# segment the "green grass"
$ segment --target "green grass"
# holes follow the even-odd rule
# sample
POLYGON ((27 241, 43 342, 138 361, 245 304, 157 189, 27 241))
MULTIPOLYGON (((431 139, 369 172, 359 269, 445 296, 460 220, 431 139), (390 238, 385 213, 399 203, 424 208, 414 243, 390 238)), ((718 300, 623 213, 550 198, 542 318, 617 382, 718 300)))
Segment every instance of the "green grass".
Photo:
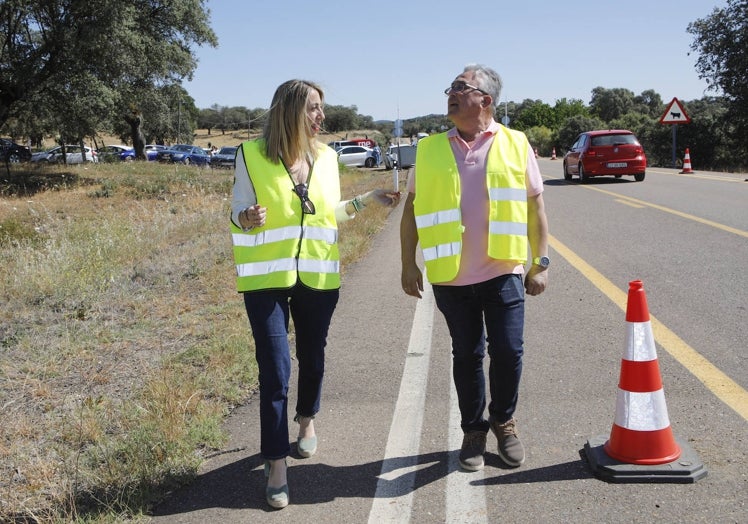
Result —
MULTIPOLYGON (((15 170, 0 182, 0 336, 0 522, 16 518, 36 522, 117 522, 141 517, 164 493, 192 478, 206 455, 221 449, 227 439, 221 423, 234 407, 246 401, 257 386, 253 346, 242 302, 236 290, 228 224, 233 172, 139 162, 81 167, 15 170)), ((363 255, 372 236, 381 228, 389 210, 378 208, 366 209, 366 215, 341 225, 341 255, 343 268, 363 255)), ((380 171, 346 170, 341 177, 343 194, 349 197, 377 186, 388 187, 390 176, 380 171)))

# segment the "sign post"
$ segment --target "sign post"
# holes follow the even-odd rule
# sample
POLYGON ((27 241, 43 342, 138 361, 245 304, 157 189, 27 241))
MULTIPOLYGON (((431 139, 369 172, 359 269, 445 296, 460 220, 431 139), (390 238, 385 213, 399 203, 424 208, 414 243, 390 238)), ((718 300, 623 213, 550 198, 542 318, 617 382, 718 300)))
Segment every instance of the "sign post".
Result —
POLYGON ((400 138, 403 134, 402 124, 403 124, 402 120, 398 118, 395 122, 395 125, 393 130, 393 134, 398 140, 398 159, 396 164, 393 169, 393 179, 394 191, 397 192, 399 191, 399 179, 398 166, 401 165, 400 152, 400 138))
POLYGON ((672 162, 673 168, 677 168, 677 158, 676 154, 677 148, 677 141, 676 137, 677 133, 677 124, 687 124, 692 121, 686 112, 684 107, 678 99, 674 97, 661 117, 659 121, 660 124, 668 124, 672 125, 672 162))

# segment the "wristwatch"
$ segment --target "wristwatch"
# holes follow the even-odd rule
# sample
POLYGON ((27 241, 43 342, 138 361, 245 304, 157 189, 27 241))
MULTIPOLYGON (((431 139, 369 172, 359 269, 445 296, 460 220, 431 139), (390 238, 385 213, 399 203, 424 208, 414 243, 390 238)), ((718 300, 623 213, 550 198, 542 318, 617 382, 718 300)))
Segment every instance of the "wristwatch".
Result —
POLYGON ((537 257, 533 258, 532 263, 539 266, 543 268, 548 268, 550 264, 550 260, 548 256, 539 256, 541 257, 537 257))

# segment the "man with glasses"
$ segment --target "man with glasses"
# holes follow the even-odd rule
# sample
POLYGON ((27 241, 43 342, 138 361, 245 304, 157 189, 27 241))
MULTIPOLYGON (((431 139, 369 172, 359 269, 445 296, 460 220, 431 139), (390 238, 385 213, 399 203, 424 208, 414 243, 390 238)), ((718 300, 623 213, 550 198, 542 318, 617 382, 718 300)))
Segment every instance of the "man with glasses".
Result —
POLYGON ((408 192, 401 221, 402 272, 401 281, 405 294, 419 298, 424 288, 422 273, 416 261, 416 247, 420 245, 437 306, 444 316, 452 339, 453 373, 464 436, 459 458, 462 469, 476 471, 483 468, 488 429, 497 436, 499 457, 510 467, 519 467, 525 460, 525 449, 518 437, 514 416, 522 367, 524 318, 524 294, 538 295, 546 289, 548 268, 547 223, 542 194, 543 182, 532 148, 523 133, 508 129, 494 121, 494 111, 500 100, 501 79, 495 71, 482 65, 470 64, 446 90, 448 117, 456 126, 446 132, 424 138, 418 144, 415 168, 408 181, 408 192), (490 403, 486 407, 486 391, 483 367, 486 344, 488 349, 490 403), (532 254, 527 272, 524 266, 528 259, 528 243, 532 254))

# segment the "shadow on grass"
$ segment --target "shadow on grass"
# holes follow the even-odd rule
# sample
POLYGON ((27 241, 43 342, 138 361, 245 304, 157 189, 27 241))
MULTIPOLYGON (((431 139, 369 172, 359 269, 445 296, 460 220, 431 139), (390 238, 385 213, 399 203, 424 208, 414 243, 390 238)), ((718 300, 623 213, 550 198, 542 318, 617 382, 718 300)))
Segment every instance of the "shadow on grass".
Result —
POLYGON ((96 180, 82 176, 71 169, 51 168, 44 166, 36 166, 27 164, 17 165, 0 164, 0 197, 28 197, 44 191, 67 189, 80 186, 87 186, 97 183, 96 180))

